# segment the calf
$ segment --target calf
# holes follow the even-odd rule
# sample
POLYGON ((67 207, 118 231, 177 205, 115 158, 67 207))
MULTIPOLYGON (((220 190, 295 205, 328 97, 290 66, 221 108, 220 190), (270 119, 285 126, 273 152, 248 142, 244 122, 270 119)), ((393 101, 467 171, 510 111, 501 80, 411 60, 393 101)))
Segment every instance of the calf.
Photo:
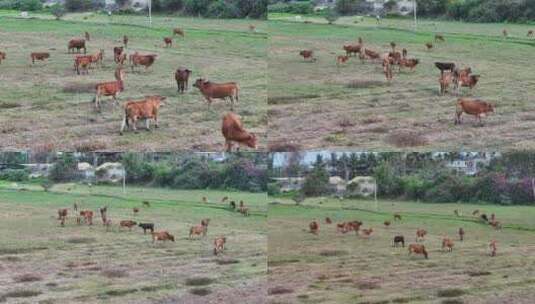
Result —
POLYGON ((239 87, 236 82, 220 83, 214 83, 206 80, 202 78, 197 79, 193 86, 199 89, 199 90, 204 97, 208 103, 208 105, 211 105, 213 99, 223 99, 224 101, 229 97, 231 104, 231 110, 234 106, 234 99, 237 104, 239 100, 239 87))
POLYGON ((214 240, 214 255, 216 255, 220 253, 224 250, 226 241, 226 238, 224 237, 219 237, 214 240))
POLYGON ((464 239, 465 232, 463 228, 461 227, 458 232, 460 241, 463 241, 464 239))
POLYGON ((139 65, 140 65, 145 67, 145 72, 151 66, 152 66, 155 61, 157 57, 157 55, 156 54, 152 54, 142 55, 135 53, 132 57, 132 63, 131 68, 133 72, 135 70, 133 69, 139 65))
POLYGON ((355 57, 359 52, 360 54, 362 46, 360 45, 344 45, 343 48, 346 52, 346 56, 350 57, 353 53, 355 57))
POLYGON ((413 71, 415 67, 419 64, 419 59, 415 59, 411 58, 412 59, 401 59, 399 63, 399 71, 401 71, 402 67, 406 67, 410 69, 411 73, 413 71))
POLYGON ((490 255, 493 257, 495 257, 497 252, 497 242, 496 240, 492 240, 489 245, 489 247, 491 251, 490 255))
POLYGON ((423 241, 425 237, 425 236, 427 233, 427 231, 423 229, 419 229, 418 227, 416 234, 416 242, 423 241))
POLYGON ((4 52, 0 52, 0 65, 3 59, 4 61, 6 58, 6 53, 4 52))
POLYGON ((236 205, 234 201, 231 201, 229 205, 232 210, 235 210, 236 209, 236 205))
POLYGON ((82 73, 83 74, 88 74, 89 67, 92 61, 92 57, 90 56, 77 56, 74 60, 74 68, 77 74, 79 75, 81 74, 80 69, 81 67, 82 73))
POLYGON ((86 49, 85 40, 83 39, 71 39, 68 43, 68 51, 70 54, 71 50, 74 54, 74 49, 77 49, 77 52, 80 53, 82 48, 84 50, 84 54, 86 53, 86 49))
POLYGON ((50 58, 50 54, 46 52, 32 52, 30 56, 31 58, 32 64, 34 64, 36 60, 44 61, 49 58, 50 58))
POLYGON ((165 47, 172 47, 172 38, 168 37, 164 37, 163 40, 165 44, 165 47))
POLYGON ((361 230, 362 234, 362 236, 366 237, 370 237, 373 232, 373 229, 371 228, 367 229, 363 229, 361 230))
POLYGON ((178 90, 178 92, 183 93, 188 89, 188 84, 189 78, 192 72, 192 71, 186 68, 181 67, 176 70, 175 75, 175 79, 177 84, 178 90))
POLYGON ((174 28, 173 31, 173 35, 178 35, 184 37, 184 30, 183 30, 180 28, 174 28))
POLYGON ((62 227, 64 227, 66 218, 67 218, 68 211, 69 210, 65 208, 63 209, 59 209, 58 212, 58 220, 60 220, 60 223, 62 227))
POLYGON ((384 221, 384 225, 387 227, 389 227, 391 224, 391 222, 389 221, 384 221))
POLYGON ((137 207, 133 208, 133 212, 134 216, 138 214, 139 212, 139 208, 135 208, 137 207))
POLYGON ((209 219, 205 220, 202 220, 200 225, 192 226, 190 229, 189 236, 190 240, 194 235, 202 235, 202 237, 205 237, 207 233, 207 228, 209 223, 209 219))
POLYGON ((90 36, 89 32, 85 31, 85 39, 88 41, 90 41, 90 36))
POLYGON ((166 231, 161 231, 159 232, 153 232, 151 233, 152 237, 152 241, 153 243, 158 240, 159 241, 165 241, 169 240, 173 242, 175 242, 175 237, 166 231))
POLYGON ((115 72, 116 81, 99 83, 95 86, 96 94, 94 100, 95 106, 97 110, 100 110, 100 102, 101 96, 112 96, 113 100, 114 100, 115 104, 118 104, 117 97, 119 93, 124 91, 124 83, 125 73, 122 68, 117 68, 115 72))
POLYGON ((122 47, 115 47, 113 48, 114 60, 117 64, 118 63, 120 62, 119 57, 123 54, 124 48, 124 47, 120 46, 122 47))
POLYGON ((328 217, 325 218, 325 223, 328 224, 332 224, 332 220, 328 217))
POLYGON ((429 52, 433 47, 433 44, 429 42, 425 44, 426 47, 429 52))
POLYGON ((401 220, 401 215, 399 213, 395 213, 394 216, 394 220, 401 220))
POLYGON ((84 219, 84 223, 88 223, 86 224, 91 225, 94 223, 92 222, 94 214, 93 211, 87 210, 82 210, 84 211, 80 211, 80 216, 84 219))
POLYGON ((424 245, 418 244, 410 244, 408 249, 409 251, 409 255, 413 254, 412 253, 424 255, 425 259, 428 259, 428 254, 426 250, 424 245))
POLYGON ((122 220, 124 221, 120 221, 120 228, 125 227, 129 229, 131 232, 132 227, 136 226, 137 223, 135 221, 129 220, 122 220))
POLYGON ((349 59, 349 56, 345 55, 345 56, 343 55, 339 55, 341 56, 337 56, 336 60, 336 64, 338 67, 342 64, 346 63, 349 59))
POLYGON ((150 131, 150 121, 154 119, 155 128, 159 128, 158 121, 158 117, 159 109, 166 98, 161 96, 155 95, 157 96, 148 96, 143 100, 133 101, 129 101, 124 105, 125 109, 120 131, 120 135, 122 135, 125 128, 130 128, 130 125, 136 134, 137 133, 137 129, 136 125, 137 121, 141 119, 145 120, 146 131, 150 131))
POLYGON ((150 230, 152 234, 154 231, 154 223, 139 223, 138 226, 142 228, 144 233, 145 235, 146 233, 147 232, 145 231, 150 230))
POLYGON ((400 235, 396 236, 395 236, 393 240, 393 247, 398 247, 401 242, 402 247, 404 247, 405 243, 404 236, 400 235))
POLYGON ((452 252, 453 251, 454 241, 448 238, 443 238, 442 243, 442 250, 446 250, 445 249, 450 252, 452 252))
POLYGON ((239 151, 239 145, 245 145, 253 149, 257 149, 257 140, 256 135, 245 130, 239 116, 231 112, 229 112, 223 117, 221 130, 223 135, 225 139, 225 151, 231 152, 233 143, 238 143, 238 147, 237 150, 239 151))
POLYGON ((305 61, 308 59, 314 62, 316 61, 316 59, 313 55, 313 51, 311 50, 301 50, 299 53, 299 55, 303 57, 305 61))
POLYGON ((462 114, 464 113, 475 116, 481 125, 483 125, 481 118, 486 116, 488 112, 489 113, 494 113, 494 106, 487 102, 477 99, 460 98, 457 103, 456 112, 455 124, 462 124, 462 114))
POLYGON ((440 87, 439 91, 440 95, 445 95, 447 91, 448 91, 451 84, 453 83, 454 79, 453 72, 443 72, 442 74, 441 72, 441 76, 439 79, 439 83, 440 87))
POLYGON ((249 216, 249 209, 247 207, 241 206, 238 209, 238 213, 239 211, 242 215, 246 216, 249 216))
POLYGON ((527 37, 534 37, 534 31, 533 30, 529 30, 527 34, 527 37))
POLYGON ((319 233, 319 225, 316 221, 312 221, 309 225, 309 232, 316 235, 319 233))

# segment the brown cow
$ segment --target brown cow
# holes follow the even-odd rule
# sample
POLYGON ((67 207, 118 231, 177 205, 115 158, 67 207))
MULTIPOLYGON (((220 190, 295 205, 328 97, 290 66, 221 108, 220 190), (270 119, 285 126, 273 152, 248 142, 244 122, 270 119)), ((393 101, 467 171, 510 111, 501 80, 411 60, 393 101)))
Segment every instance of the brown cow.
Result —
POLYGON ((32 52, 30 56, 31 58, 32 64, 34 64, 36 60, 44 61, 49 58, 50 58, 50 54, 46 52, 32 52))
POLYGON ((399 213, 395 213, 394 216, 394 220, 401 220, 402 219, 400 214, 399 213))
POLYGON ((91 63, 95 63, 100 66, 102 66, 103 59, 104 55, 104 50, 102 49, 101 48, 98 52, 92 55, 90 55, 91 61, 91 63))
POLYGON ((214 83, 206 80, 202 78, 198 78, 193 85, 194 87, 198 88, 208 103, 208 105, 211 105, 213 99, 221 99, 226 100, 226 98, 229 98, 231 103, 231 110, 234 105, 234 99, 238 104, 239 98, 239 87, 236 82, 220 83, 214 83))
POLYGON ((423 241, 427 232, 426 230, 418 228, 416 234, 416 242, 421 241, 423 241))
POLYGON ((3 59, 4 61, 6 58, 6 54, 5 52, 1 52, 0 50, 0 65, 3 59))
POLYGON ((133 72, 135 70, 133 69, 139 65, 140 65, 145 67, 145 71, 151 66, 152 66, 155 61, 157 57, 157 55, 155 54, 151 54, 141 55, 136 52, 131 58, 132 65, 131 66, 133 72))
POLYGON ((391 222, 389 221, 384 221, 384 225, 387 227, 389 227, 391 224, 391 222))
POLYGON ((527 34, 527 37, 534 37, 534 31, 533 30, 529 30, 527 34))
POLYGON ((249 31, 254 32, 256 32, 256 26, 251 24, 249 26, 249 31))
POLYGON ((74 49, 77 49, 77 52, 80 53, 82 48, 84 51, 84 55, 86 52, 86 50, 85 39, 71 39, 68 43, 68 52, 70 53, 72 49, 73 54, 74 53, 74 49))
POLYGON ((94 223, 92 222, 94 214, 93 211, 87 210, 82 210, 84 211, 80 211, 80 216, 83 217, 84 221, 84 223, 88 223, 86 224, 91 225, 94 223))
POLYGON ((165 44, 165 47, 172 47, 172 38, 168 37, 164 37, 163 40, 165 44))
POLYGON ((89 67, 92 61, 92 57, 90 56, 76 56, 74 60, 74 68, 77 74, 79 75, 81 74, 80 69, 82 72, 82 74, 88 74, 89 72, 89 67))
POLYGON ((502 34, 504 38, 508 38, 508 34, 509 36, 507 29, 503 29, 502 32, 502 34))
POLYGON ((480 75, 465 75, 461 74, 457 80, 457 92, 459 93, 461 87, 469 87, 471 91, 476 85, 480 78, 480 75))
POLYGON ((224 237, 219 237, 215 239, 214 240, 214 255, 218 255, 217 254, 222 252, 225 248, 226 238, 224 237))
POLYGON ((150 131, 150 121, 154 119, 155 128, 159 127, 158 117, 159 109, 162 105, 166 97, 155 95, 157 96, 148 96, 144 98, 146 99, 135 101, 128 101, 124 106, 125 109, 120 131, 120 135, 122 135, 125 128, 130 128, 130 125, 136 134, 137 130, 136 124, 138 120, 143 119, 145 120, 146 131, 150 131))
POLYGON ((399 70, 400 72, 402 67, 406 67, 410 69, 411 73, 413 71, 415 67, 419 64, 419 59, 416 59, 413 58, 409 59, 401 59, 399 63, 399 70))
POLYGON ((113 48, 114 60, 117 63, 119 63, 119 57, 120 57, 122 53, 123 55, 124 47, 120 46, 122 47, 115 47, 113 48))
POLYGON ((311 50, 301 50, 299 53, 299 55, 303 57, 305 61, 306 60, 309 59, 314 62, 316 61, 316 59, 313 55, 313 51, 311 50))
POLYGON ((454 79, 454 73, 452 72, 443 72, 442 74, 441 72, 441 76, 439 79, 440 91, 440 95, 445 95, 448 91, 451 84, 453 83, 454 79))
POLYGON ((432 48, 433 50, 433 44, 429 42, 425 44, 426 47, 429 52, 432 48))
POLYGON ((345 64, 349 59, 349 56, 345 55, 338 55, 336 59, 336 64, 338 68, 341 64, 345 64))
POLYGON ((325 223, 328 224, 332 224, 332 220, 328 217, 325 218, 325 223))
POLYGON ((491 113, 494 112, 494 106, 487 102, 478 99, 460 98, 457 103, 456 112, 455 124, 462 124, 462 114, 465 113, 470 115, 474 115, 481 125, 483 125, 481 118, 487 115, 487 113, 491 113))
POLYGON ((114 100, 115 104, 118 104, 117 97, 120 93, 124 91, 124 83, 125 73, 122 68, 118 67, 115 72, 116 81, 99 83, 95 86, 96 94, 94 100, 96 109, 100 111, 100 102, 101 96, 112 96, 113 100, 114 100))
POLYGON ((67 217, 68 211, 69 210, 65 208, 63 209, 59 209, 58 212, 58 220, 60 220, 60 223, 62 227, 65 225, 65 221, 67 217))
POLYGON ((151 233, 152 237, 152 241, 153 243, 158 240, 159 241, 165 241, 169 240, 173 242, 175 242, 175 239, 173 235, 166 231, 161 231, 159 232, 153 232, 151 233))
POLYGON ((312 221, 309 225, 309 232, 315 234, 316 236, 319 232, 319 225, 316 221, 312 221))
POLYGON ((382 66, 383 64, 383 71, 387 80, 387 81, 391 81, 393 78, 392 67, 388 58, 385 58, 383 61, 382 66))
POLYGON ((237 150, 239 150, 239 145, 245 145, 253 149, 257 149, 257 140, 256 135, 245 130, 239 116, 229 111, 223 118, 221 131, 225 139, 225 151, 231 152, 233 143, 235 142, 239 144, 237 150))
POLYGON ((464 241, 464 237, 465 233, 464 229, 461 227, 458 232, 460 241, 464 241))
POLYGON ((125 227, 129 229, 131 232, 132 227, 136 226, 138 224, 134 221, 130 220, 123 220, 121 221, 120 222, 120 228, 125 227))
POLYGON ((424 245, 418 244, 410 244, 408 248, 410 256, 412 253, 425 255, 424 256, 427 260, 428 258, 428 254, 426 250, 424 245))
POLYGON ((187 90, 188 90, 188 84, 189 78, 192 72, 192 71, 186 68, 180 67, 176 70, 175 75, 175 79, 177 84, 178 92, 183 93, 187 90))
POLYGON ((502 228, 502 226, 500 222, 495 220, 491 220, 490 222, 489 220, 489 223, 493 228, 497 230, 501 230, 502 228))
POLYGON ((380 58, 380 54, 379 53, 369 49, 365 49, 364 52, 367 57, 372 60, 375 60, 380 58))
POLYGON ((360 45, 344 45, 342 49, 346 51, 346 56, 350 57, 353 53, 355 57, 359 52, 360 54, 362 46, 360 45))
POLYGON ((249 209, 247 207, 241 206, 238 208, 238 212, 245 216, 249 216, 249 209))
POLYGON ((134 206, 133 211, 134 216, 138 214, 140 210, 138 210, 140 209, 135 207, 134 206))
POLYGON ((446 249, 447 251, 452 252, 453 250, 454 244, 453 240, 452 240, 448 238, 443 238, 442 243, 442 250, 446 249))
POLYGON ((367 229, 363 229, 361 230, 362 234, 361 235, 365 237, 370 237, 373 232, 373 229, 371 228, 367 229))
POLYGON ((388 55, 388 59, 390 64, 396 65, 400 64, 402 58, 402 54, 399 52, 389 52, 388 55))
POLYGON ((124 48, 127 48, 129 40, 128 36, 126 34, 125 36, 124 34, 123 39, 124 48))
POLYGON ((445 40, 443 35, 439 34, 435 34, 435 42, 440 42, 438 41, 444 42, 445 40))
POLYGON ((85 39, 88 41, 90 41, 90 36, 89 32, 85 31, 85 39))
POLYGON ((207 232, 207 228, 210 220, 208 219, 203 219, 199 225, 193 226, 190 229, 189 237, 190 239, 195 235, 201 235, 204 237, 206 236, 207 232))
POLYGON ((180 28, 174 28, 173 31, 173 35, 179 35, 183 37, 184 37, 184 30, 180 28))
POLYGON ((495 257, 497 252, 497 242, 496 240, 492 240, 489 245, 489 247, 491 250, 490 256, 495 257))

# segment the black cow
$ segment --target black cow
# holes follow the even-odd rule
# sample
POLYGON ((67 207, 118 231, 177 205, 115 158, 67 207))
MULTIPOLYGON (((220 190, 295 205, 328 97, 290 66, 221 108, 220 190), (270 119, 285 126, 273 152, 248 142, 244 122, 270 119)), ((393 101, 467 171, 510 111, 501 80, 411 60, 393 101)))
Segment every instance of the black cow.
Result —
POLYGON ((403 244, 402 245, 403 248, 405 243, 404 238, 404 236, 398 235, 399 236, 395 236, 393 241, 393 245, 394 247, 398 247, 399 243, 403 244))
POLYGON ((144 232, 145 235, 146 233, 147 232, 145 231, 150 230, 152 234, 154 231, 154 224, 152 223, 139 223, 138 226, 142 228, 144 232))

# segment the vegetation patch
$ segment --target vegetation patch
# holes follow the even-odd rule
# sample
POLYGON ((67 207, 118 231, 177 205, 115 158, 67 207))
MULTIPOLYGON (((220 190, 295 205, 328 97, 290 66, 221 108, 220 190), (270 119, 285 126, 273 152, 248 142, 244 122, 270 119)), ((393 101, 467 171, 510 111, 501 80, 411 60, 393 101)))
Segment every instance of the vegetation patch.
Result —
POLYGON ((92 140, 90 141, 85 141, 77 143, 74 147, 75 151, 84 153, 85 152, 90 152, 102 150, 105 150, 107 146, 105 143, 97 141, 92 140))
POLYGON ((199 296, 205 296, 211 293, 211 290, 207 288, 194 288, 189 291, 190 293, 199 296))
POLYGON ((412 132, 397 132, 390 135, 386 138, 386 142, 400 148, 413 147, 427 145, 428 141, 425 137, 419 134, 412 132))
POLYGON ((464 304, 464 301, 463 301, 459 299, 446 299, 442 301, 441 304, 464 304))
POLYGON ((372 281, 361 281, 357 282, 357 288, 361 290, 369 290, 382 288, 378 282, 372 281))
POLYGON ((164 285, 152 285, 146 286, 139 288, 140 291, 147 292, 154 292, 160 290, 172 289, 176 286, 173 284, 166 284, 164 285))
POLYGON ((36 251, 44 250, 49 249, 46 247, 31 247, 27 248, 0 248, 0 255, 6 255, 23 254, 30 253, 36 251))
POLYGON ((39 295, 43 293, 42 292, 37 290, 17 290, 9 292, 8 292, 0 296, 0 302, 3 297, 3 299, 12 298, 23 298, 34 297, 39 295))
POLYGON ((7 256, 0 259, 1 260, 7 262, 18 262, 23 260, 19 257, 15 256, 7 256))
POLYGON ((216 262, 218 265, 222 265, 235 264, 239 263, 239 260, 235 259, 223 259, 221 260, 216 260, 216 262))
POLYGON ((42 279, 42 277, 36 274, 24 274, 22 275, 16 276, 14 279, 14 281, 19 283, 24 282, 30 282, 41 281, 42 279))
POLYGON ((286 294, 292 293, 295 291, 292 289, 280 286, 277 287, 274 287, 269 289, 268 292, 269 295, 286 294))
POLYGON ((298 259, 289 259, 287 260, 282 260, 272 261, 268 261, 268 267, 275 267, 284 265, 288 264, 297 263, 301 261, 298 259))
POLYGON ((470 277, 487 276, 492 274, 491 272, 487 271, 468 271, 467 273, 470 277))
POLYGON ((314 94, 310 94, 308 95, 287 96, 274 96, 268 97, 268 104, 273 105, 282 104, 286 104, 295 103, 295 102, 300 100, 305 99, 319 98, 321 96, 314 94))
POLYGON ((17 103, 13 102, 2 101, 4 102, 0 102, 0 109, 7 109, 19 107, 21 106, 17 103))
POLYGON ((337 256, 343 256, 348 254, 348 252, 343 250, 324 250, 320 252, 321 257, 322 256, 328 257, 337 256))
POLYGON ((97 242, 95 238, 81 237, 74 237, 66 240, 67 243, 78 244, 85 244, 97 242))
POLYGON ((451 289, 438 290, 437 295, 439 297, 458 297, 463 295, 467 292, 461 289, 453 288, 451 289))
POLYGON ((350 81, 347 85, 348 88, 359 89, 368 88, 381 87, 387 85, 387 83, 381 81, 369 80, 352 80, 354 81, 350 81))
POLYGON ((124 270, 113 269, 111 270, 105 270, 101 272, 101 276, 102 275, 108 278, 120 278, 127 277, 128 275, 128 273, 124 270))
POLYGON ((203 277, 198 277, 196 278, 187 278, 185 284, 188 286, 204 286, 212 284, 215 280, 211 278, 203 277))
POLYGON ((110 296, 122 296, 133 293, 137 292, 138 290, 134 288, 130 289, 116 289, 107 291, 103 294, 110 296))

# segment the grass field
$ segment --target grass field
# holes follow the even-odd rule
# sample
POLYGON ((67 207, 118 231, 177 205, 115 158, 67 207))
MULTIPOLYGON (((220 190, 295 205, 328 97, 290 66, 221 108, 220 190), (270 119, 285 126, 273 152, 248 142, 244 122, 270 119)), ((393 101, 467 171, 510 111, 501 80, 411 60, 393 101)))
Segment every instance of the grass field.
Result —
POLYGON ((295 206, 291 201, 271 199, 280 203, 269 206, 268 219, 268 273, 270 303, 454 303, 532 303, 535 296, 535 246, 535 225, 533 221, 535 207, 509 207, 484 205, 450 204, 426 204, 413 202, 379 201, 376 209, 373 201, 348 200, 340 201, 327 198, 319 198, 305 201, 302 206, 295 206), (409 257, 407 248, 394 248, 391 243, 394 236, 400 234, 405 236, 406 243, 414 243, 416 228, 425 228, 429 233, 423 243, 429 252, 429 259, 425 260, 422 256, 409 257), (374 232, 368 240, 353 233, 343 234, 337 233, 335 223, 357 219, 363 221, 363 228, 373 228, 374 232), (496 231, 470 215, 476 208, 488 214, 494 213, 505 224, 503 231, 496 231), (453 253, 441 252, 441 242, 443 235, 456 239, 453 253), (488 243, 492 239, 498 240, 498 253, 496 257, 489 257, 488 243), (308 224, 313 220, 320 222, 320 231, 318 236, 308 233, 308 224), (466 232, 464 243, 457 240, 457 231, 462 226, 466 232), (391 215, 398 211, 402 217, 401 221, 394 222, 391 215), (334 221, 328 226, 323 219, 328 216, 334 221), (453 215, 455 208, 462 212, 461 218, 453 215), (392 221, 392 225, 387 228, 382 224, 386 220, 392 221))
POLYGON ((19 185, 4 182, 0 186, 0 271, 0 303, 218 303, 222 299, 237 303, 265 303, 267 265, 266 196, 262 194, 210 191, 181 191, 151 188, 127 187, 127 195, 118 187, 94 186, 90 188, 77 184, 58 184, 47 194, 36 185, 19 185), (71 212, 65 228, 60 227, 56 217, 56 209, 71 206, 75 202, 96 212, 99 206, 108 205, 108 217, 116 224, 108 233, 101 224, 100 216, 95 216, 94 226, 76 225, 71 212), (120 231, 117 226, 118 221, 132 219, 138 222, 154 222, 157 230, 166 230, 175 235, 176 242, 152 244, 149 234, 143 235, 141 228, 120 231), (188 240, 189 228, 203 218, 211 218, 206 239, 188 240), (233 200, 243 200, 252 212, 248 218, 231 211, 219 199, 227 195, 233 200), (213 239, 218 236, 227 236, 226 251, 217 257, 213 255, 213 239), (139 215, 132 215, 132 207, 140 207, 139 215), (151 207, 141 207, 143 199, 151 203, 151 207), (208 203, 201 202, 203 196, 208 197, 208 203))
POLYGON ((0 16, 0 51, 7 51, 7 58, 0 66, 0 109, 3 115, 0 119, 0 145, 4 150, 17 149, 31 149, 35 151, 70 150, 156 151, 187 150, 215 151, 223 149, 224 141, 220 132, 221 116, 230 110, 230 105, 219 100, 209 108, 198 90, 191 86, 197 78, 203 77, 215 82, 237 81, 241 88, 239 105, 234 110, 241 116, 246 128, 258 134, 260 148, 266 147, 267 103, 267 23, 254 20, 209 20, 197 18, 154 17, 152 27, 148 25, 147 18, 140 16, 106 16, 98 14, 72 14, 65 16, 63 21, 52 20, 51 16, 35 15, 33 19, 15 18, 11 12, 2 12, 0 16), (94 84, 114 79, 113 47, 122 45, 122 37, 125 33, 130 39, 127 52, 155 53, 159 55, 154 65, 146 72, 141 69, 133 73, 128 66, 125 84, 125 90, 119 97, 120 105, 130 99, 138 99, 144 96, 158 94, 167 97, 166 105, 160 111, 161 128, 152 132, 128 133, 121 137, 119 131, 123 110, 112 105, 111 98, 105 97, 102 113, 97 113, 93 108, 94 84), (90 54, 102 48, 105 52, 104 67, 91 69, 88 76, 75 74, 73 68, 73 54, 67 54, 67 41, 74 37, 82 37, 86 30, 93 36, 87 47, 90 54), (182 95, 177 92, 174 72, 180 66, 188 67, 192 72, 189 91, 182 95), (163 37, 170 36, 174 27, 185 29, 185 38, 175 38, 173 48, 163 48, 163 37), (30 66, 29 54, 33 51, 47 51, 51 53, 50 61, 30 66), (257 32, 249 31, 249 24, 256 25, 257 32))
POLYGON ((528 59, 535 48, 535 40, 526 37, 528 30, 535 27, 531 25, 483 24, 424 20, 419 23, 418 31, 414 32, 410 20, 402 19, 384 20, 379 27, 373 19, 353 17, 340 18, 335 25, 326 25, 324 19, 317 17, 304 17, 298 21, 291 15, 271 15, 269 23, 270 42, 269 57, 269 142, 272 148, 295 146, 305 149, 338 149, 357 148, 371 150, 413 150, 504 149, 528 149, 534 147, 532 129, 535 125, 533 62, 528 59), (497 105, 496 113, 485 118, 484 127, 476 126, 473 117, 465 117, 465 123, 459 127, 454 125, 455 104, 458 97, 452 93, 440 97, 438 93, 439 70, 433 64, 437 61, 451 61, 462 67, 469 66, 482 77, 472 93, 464 87, 462 95, 485 100, 497 105), (380 64, 364 63, 352 58, 345 67, 336 68, 334 56, 343 54, 342 45, 356 42, 358 37, 363 37, 365 47, 384 53, 390 50, 390 42, 395 41, 399 50, 406 48, 410 57, 421 60, 415 72, 404 71, 400 74, 394 68, 394 79, 390 84, 386 82, 380 64), (318 59, 315 63, 306 62, 298 54, 301 49, 312 49, 318 59), (445 35, 446 43, 434 43, 434 33, 445 35), (425 42, 433 42, 435 48, 428 52, 424 46, 425 42), (503 39, 500 32, 506 27, 511 37, 503 39))

